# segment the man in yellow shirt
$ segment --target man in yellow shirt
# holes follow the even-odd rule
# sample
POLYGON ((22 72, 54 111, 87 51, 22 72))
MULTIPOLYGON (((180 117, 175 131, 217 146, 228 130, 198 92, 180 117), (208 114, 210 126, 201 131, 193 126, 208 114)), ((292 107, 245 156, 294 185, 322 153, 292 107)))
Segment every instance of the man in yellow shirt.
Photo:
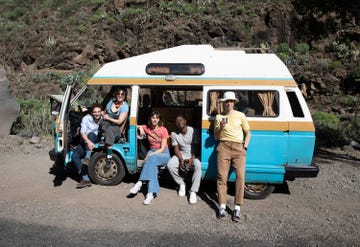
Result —
POLYGON ((217 160, 218 172, 217 187, 219 204, 220 206, 218 216, 219 219, 226 217, 227 214, 226 209, 227 183, 230 166, 231 164, 233 166, 236 174, 235 189, 235 206, 231 219, 237 222, 240 220, 240 207, 243 203, 244 191, 244 181, 246 157, 247 148, 250 141, 250 128, 245 115, 241 112, 234 110, 234 104, 239 101, 235 96, 235 92, 225 92, 223 98, 219 101, 222 101, 224 105, 224 113, 216 115, 214 130, 215 139, 219 140, 219 144, 217 148, 217 160))

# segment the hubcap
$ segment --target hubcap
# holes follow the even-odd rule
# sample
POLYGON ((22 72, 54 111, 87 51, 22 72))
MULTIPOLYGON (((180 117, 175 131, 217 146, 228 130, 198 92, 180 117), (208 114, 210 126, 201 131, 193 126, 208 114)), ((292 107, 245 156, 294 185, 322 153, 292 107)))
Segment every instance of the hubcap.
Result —
POLYGON ((245 184, 245 188, 249 191, 254 193, 258 193, 262 192, 266 189, 267 185, 261 184, 245 184))
POLYGON ((103 158, 99 159, 95 166, 95 172, 98 177, 104 180, 109 180, 115 177, 117 173, 117 166, 113 159, 112 161, 111 159, 111 163, 109 168, 106 168, 106 158, 103 158))

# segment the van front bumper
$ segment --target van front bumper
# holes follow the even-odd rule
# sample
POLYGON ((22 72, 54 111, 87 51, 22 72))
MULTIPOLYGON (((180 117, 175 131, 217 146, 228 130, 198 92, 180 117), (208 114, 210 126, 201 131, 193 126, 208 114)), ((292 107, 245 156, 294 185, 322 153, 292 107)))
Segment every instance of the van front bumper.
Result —
POLYGON ((315 164, 311 164, 313 165, 295 166, 285 166, 285 180, 293 180, 296 178, 300 178, 317 177, 319 170, 318 166, 315 164))

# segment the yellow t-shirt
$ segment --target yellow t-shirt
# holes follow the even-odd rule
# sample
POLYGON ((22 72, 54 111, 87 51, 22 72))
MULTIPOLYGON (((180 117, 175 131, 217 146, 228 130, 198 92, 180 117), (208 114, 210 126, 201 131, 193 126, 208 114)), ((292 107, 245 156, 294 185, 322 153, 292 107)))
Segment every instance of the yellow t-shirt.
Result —
POLYGON ((226 116, 218 114, 216 117, 214 127, 214 133, 215 139, 222 141, 229 141, 242 143, 244 140, 244 135, 243 131, 251 130, 246 117, 244 113, 237 111, 234 110, 231 115, 226 115, 226 116), (224 128, 220 131, 220 121, 221 123, 223 117, 227 117, 228 121, 224 128))

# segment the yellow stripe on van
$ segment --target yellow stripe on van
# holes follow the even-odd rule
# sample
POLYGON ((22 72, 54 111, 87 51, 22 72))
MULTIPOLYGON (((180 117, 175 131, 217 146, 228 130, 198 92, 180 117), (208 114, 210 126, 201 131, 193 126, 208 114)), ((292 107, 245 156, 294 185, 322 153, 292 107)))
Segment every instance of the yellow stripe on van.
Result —
POLYGON ((313 122, 289 122, 289 128, 290 130, 305 131, 315 131, 315 128, 313 122))
POLYGON ((243 85, 250 85, 254 86, 258 85, 262 86, 266 85, 279 86, 297 86, 296 82, 292 79, 277 80, 275 79, 267 79, 265 78, 261 80, 257 79, 239 79, 215 78, 200 78, 196 79, 182 78, 177 78, 174 80, 165 80, 165 78, 121 78, 99 78, 93 77, 86 83, 89 85, 152 85, 201 85, 205 86, 218 85, 230 86, 243 85))
MULTIPOLYGON (((311 122, 291 122, 283 121, 279 122, 269 121, 253 121, 249 120, 248 119, 251 130, 261 130, 288 131, 315 131, 314 124, 311 122)), ((202 128, 205 129, 209 129, 211 124, 212 123, 208 120, 202 120, 202 128)))
POLYGON ((130 117, 130 125, 136 125, 137 124, 136 117, 130 117))

